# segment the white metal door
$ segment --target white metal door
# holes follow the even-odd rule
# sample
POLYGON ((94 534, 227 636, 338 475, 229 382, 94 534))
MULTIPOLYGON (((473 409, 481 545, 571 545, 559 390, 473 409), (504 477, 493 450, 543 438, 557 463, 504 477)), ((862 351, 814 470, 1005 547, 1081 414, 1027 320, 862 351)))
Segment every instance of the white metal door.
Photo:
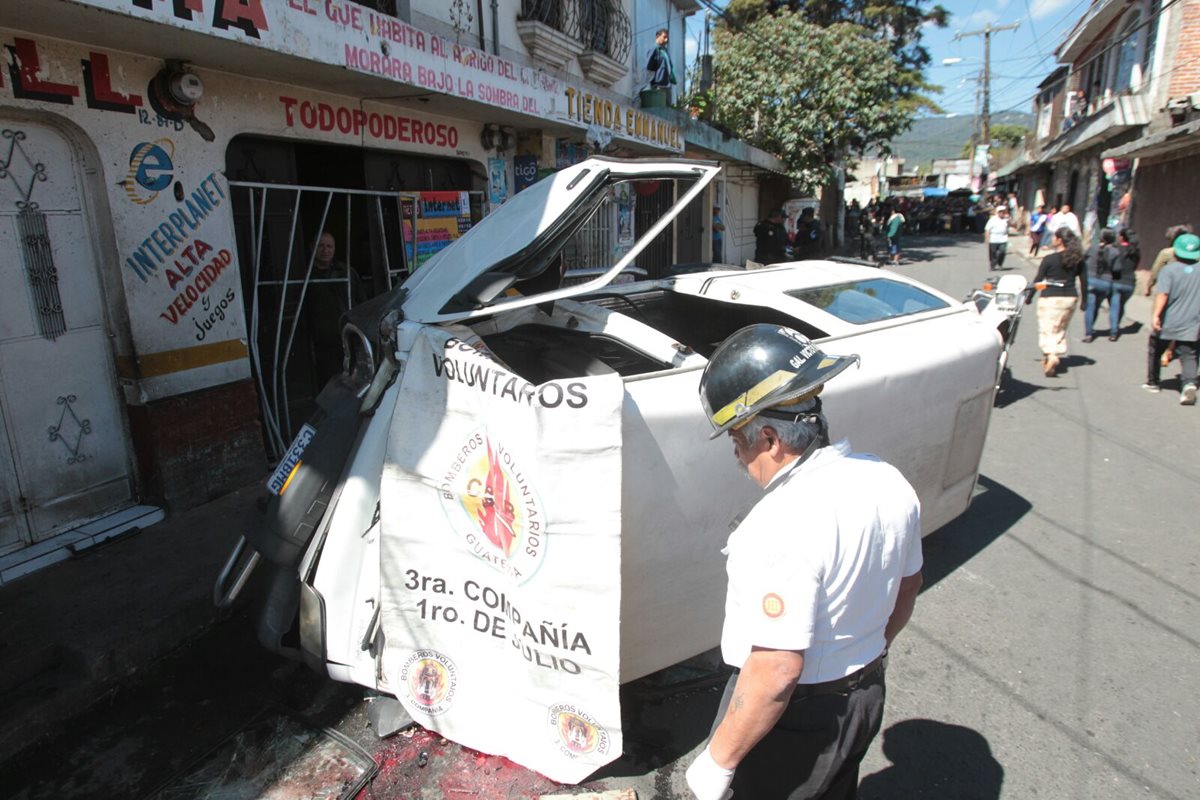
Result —
POLYGON ((123 504, 132 494, 129 454, 107 332, 93 230, 89 223, 80 158, 71 143, 52 127, 0 117, 0 492, 0 551, 19 543, 42 540, 73 522, 123 504))

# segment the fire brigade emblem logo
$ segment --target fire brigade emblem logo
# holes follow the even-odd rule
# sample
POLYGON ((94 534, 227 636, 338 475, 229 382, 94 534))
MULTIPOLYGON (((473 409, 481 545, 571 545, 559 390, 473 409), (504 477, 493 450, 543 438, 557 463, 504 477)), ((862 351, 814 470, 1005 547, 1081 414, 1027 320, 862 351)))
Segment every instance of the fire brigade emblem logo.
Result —
POLYGON ((763 613, 768 617, 772 619, 781 617, 784 613, 785 609, 783 599, 777 593, 768 593, 763 597, 762 604, 763 613))
POLYGON ((435 650, 423 649, 412 652, 401 666, 400 683, 401 690, 415 709, 431 716, 436 716, 446 711, 452 703, 457 691, 457 668, 450 658, 435 650))
POLYGON ((610 744, 608 731, 586 712, 571 704, 556 704, 549 709, 548 723, 552 727, 559 750, 565 755, 574 759, 591 755, 604 756, 608 751, 610 744))
POLYGON ((532 577, 544 559, 546 543, 542 505, 518 456, 484 429, 471 434, 457 451, 453 460, 446 468, 440 490, 444 510, 453 529, 473 555, 523 584, 532 577))

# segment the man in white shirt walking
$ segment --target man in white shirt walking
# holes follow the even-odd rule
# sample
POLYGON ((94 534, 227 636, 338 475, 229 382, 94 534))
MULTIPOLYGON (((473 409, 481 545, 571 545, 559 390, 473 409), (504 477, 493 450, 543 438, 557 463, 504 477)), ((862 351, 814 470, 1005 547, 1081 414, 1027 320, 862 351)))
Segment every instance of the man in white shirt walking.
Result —
POLYGON ((1063 204, 1060 208, 1059 213, 1055 215, 1052 221, 1053 228, 1052 232, 1061 227, 1067 227, 1074 233, 1077 238, 1082 239, 1082 228, 1077 216, 1073 212, 1069 204, 1063 204))
POLYGON ((984 241, 988 246, 989 268, 993 270, 1003 269, 1010 230, 1008 207, 1000 206, 986 224, 984 231, 984 241))

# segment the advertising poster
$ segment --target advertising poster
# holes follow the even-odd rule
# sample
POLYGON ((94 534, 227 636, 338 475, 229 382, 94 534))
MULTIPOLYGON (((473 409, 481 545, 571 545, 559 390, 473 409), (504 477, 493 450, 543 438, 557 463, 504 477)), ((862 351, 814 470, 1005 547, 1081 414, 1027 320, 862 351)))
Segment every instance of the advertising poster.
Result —
POLYGON ((613 375, 530 384, 506 369, 464 328, 460 339, 448 328, 421 329, 401 379, 397 405, 405 419, 391 428, 381 487, 381 625, 385 644, 380 671, 384 690, 394 693, 418 723, 468 747, 505 757, 560 782, 577 783, 623 752, 619 696, 621 577, 621 379, 613 375))
POLYGON ((519 155, 514 157, 514 194, 534 184, 539 178, 538 159, 537 155, 519 155))
POLYGON ((489 170, 489 201, 494 207, 501 204, 508 198, 508 187, 506 165, 505 158, 489 158, 488 162, 489 170))
POLYGON ((573 165, 586 158, 586 152, 583 146, 565 138, 556 139, 556 169, 562 169, 573 165))
POLYGON ((425 263, 428 259, 465 233, 471 227, 470 202, 468 192, 446 191, 432 191, 401 198, 402 224, 404 238, 411 269, 415 269, 425 263))

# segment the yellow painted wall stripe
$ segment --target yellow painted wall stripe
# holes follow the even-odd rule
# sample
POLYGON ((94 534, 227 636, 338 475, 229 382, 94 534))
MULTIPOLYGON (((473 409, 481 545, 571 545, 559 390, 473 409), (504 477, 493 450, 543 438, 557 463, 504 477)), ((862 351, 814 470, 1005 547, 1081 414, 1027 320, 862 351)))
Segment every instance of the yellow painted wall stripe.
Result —
POLYGON ((139 355, 135 358, 122 356, 117 359, 118 372, 121 377, 131 379, 150 378, 245 358, 249 354, 246 346, 239 338, 155 353, 139 355))

